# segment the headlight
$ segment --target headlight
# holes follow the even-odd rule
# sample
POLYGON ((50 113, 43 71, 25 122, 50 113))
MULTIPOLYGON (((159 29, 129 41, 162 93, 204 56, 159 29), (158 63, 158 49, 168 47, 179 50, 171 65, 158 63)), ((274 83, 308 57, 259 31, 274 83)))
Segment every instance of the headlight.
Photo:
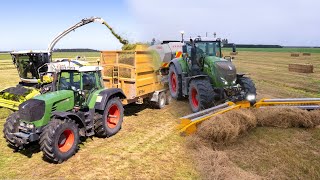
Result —
POLYGON ((256 99, 256 96, 251 94, 247 95, 246 99, 249 101, 252 101, 256 99))
POLYGON ((27 124, 26 127, 30 129, 33 129, 34 128, 34 124, 27 124))
POLYGON ((220 79, 221 79, 223 84, 226 85, 228 85, 228 83, 224 78, 220 77, 220 79))

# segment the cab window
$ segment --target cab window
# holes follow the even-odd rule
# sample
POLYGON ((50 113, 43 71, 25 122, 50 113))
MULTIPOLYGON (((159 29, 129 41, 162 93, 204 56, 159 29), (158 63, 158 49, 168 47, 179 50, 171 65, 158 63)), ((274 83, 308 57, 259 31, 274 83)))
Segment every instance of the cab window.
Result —
POLYGON ((96 88, 96 80, 95 73, 93 72, 84 72, 82 75, 83 86, 83 90, 91 90, 95 88, 96 88))
POLYGON ((70 71, 66 72, 61 72, 60 75, 58 85, 58 90, 65 90, 80 89, 80 74, 79 72, 75 72, 70 71))

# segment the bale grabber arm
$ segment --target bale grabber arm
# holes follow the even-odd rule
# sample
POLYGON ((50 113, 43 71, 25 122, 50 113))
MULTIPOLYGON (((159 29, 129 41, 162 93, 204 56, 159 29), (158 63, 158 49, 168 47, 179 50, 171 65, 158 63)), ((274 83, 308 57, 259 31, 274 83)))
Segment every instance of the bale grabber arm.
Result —
POLYGON ((320 98, 301 98, 279 99, 270 99, 264 98, 252 106, 250 106, 250 102, 246 101, 241 101, 236 103, 228 102, 202 111, 185 116, 180 118, 180 123, 177 127, 181 135, 187 135, 191 134, 195 132, 198 124, 213 117, 236 109, 245 108, 297 108, 301 109, 310 110, 320 109, 320 98))

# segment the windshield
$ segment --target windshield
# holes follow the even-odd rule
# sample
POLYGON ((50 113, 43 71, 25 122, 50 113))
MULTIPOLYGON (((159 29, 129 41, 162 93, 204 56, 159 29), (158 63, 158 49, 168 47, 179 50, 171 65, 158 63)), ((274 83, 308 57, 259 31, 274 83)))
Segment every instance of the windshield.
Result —
MULTIPOLYGON (((15 65, 21 78, 28 79, 39 79, 38 68, 45 64, 49 62, 48 54, 45 54, 30 53, 26 54, 22 54, 12 55, 13 61, 13 62, 15 65)), ((45 71, 46 71, 46 69, 42 69, 45 71)))
POLYGON ((220 42, 216 42, 214 41, 212 42, 196 42, 195 45, 197 49, 197 55, 204 54, 204 53, 208 56, 215 56, 220 57, 221 51, 220 42))
POLYGON ((58 90, 65 90, 80 89, 80 83, 81 77, 79 72, 73 71, 64 71, 66 72, 61 72, 60 75, 58 85, 58 90))

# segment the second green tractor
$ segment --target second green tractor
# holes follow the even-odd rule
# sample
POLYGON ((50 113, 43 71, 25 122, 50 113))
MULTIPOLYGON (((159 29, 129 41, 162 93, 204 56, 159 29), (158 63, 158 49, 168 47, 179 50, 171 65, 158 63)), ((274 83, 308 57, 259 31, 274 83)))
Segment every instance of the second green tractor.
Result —
POLYGON ((231 63, 232 58, 228 57, 222 58, 221 46, 221 42, 219 39, 215 40, 209 40, 201 39, 201 37, 196 37, 198 38, 192 39, 188 42, 183 42, 182 50, 184 55, 180 58, 176 58, 170 61, 169 70, 169 87, 172 98, 179 99, 185 97, 189 97, 189 103, 193 112, 197 112, 227 101, 237 102, 238 101, 246 100, 253 104, 256 102, 256 89, 254 83, 249 77, 245 77, 245 74, 237 73, 235 66, 231 63))

